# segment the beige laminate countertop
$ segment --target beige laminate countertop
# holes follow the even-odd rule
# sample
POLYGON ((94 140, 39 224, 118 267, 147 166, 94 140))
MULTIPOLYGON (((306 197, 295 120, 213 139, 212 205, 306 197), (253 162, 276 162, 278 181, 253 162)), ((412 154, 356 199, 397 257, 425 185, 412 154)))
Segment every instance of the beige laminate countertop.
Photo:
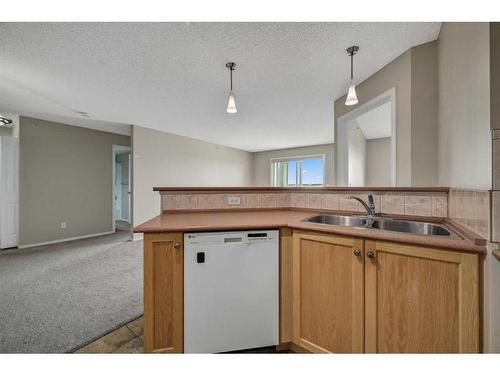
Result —
POLYGON ((247 210, 237 211, 231 210, 178 212, 164 213, 134 228, 134 232, 139 233, 190 232, 205 231, 244 230, 285 227, 373 239, 441 248, 480 253, 485 253, 485 240, 468 231, 449 220, 428 220, 446 225, 461 235, 465 239, 451 239, 434 236, 417 235, 364 228, 350 227, 303 222, 303 220, 320 212, 320 210, 269 209, 267 210, 247 210))

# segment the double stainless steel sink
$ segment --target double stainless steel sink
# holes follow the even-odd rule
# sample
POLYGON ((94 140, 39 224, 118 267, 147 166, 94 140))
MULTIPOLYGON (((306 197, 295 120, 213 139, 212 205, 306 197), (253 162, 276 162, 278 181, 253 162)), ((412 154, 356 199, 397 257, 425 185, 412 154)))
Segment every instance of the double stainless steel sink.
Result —
POLYGON ((348 216, 328 214, 319 214, 303 220, 307 222, 331 225, 336 225, 348 227, 354 227, 390 231, 429 236, 440 236, 455 239, 461 239, 462 237, 452 230, 441 224, 417 221, 405 220, 400 220, 389 218, 374 216, 348 216))

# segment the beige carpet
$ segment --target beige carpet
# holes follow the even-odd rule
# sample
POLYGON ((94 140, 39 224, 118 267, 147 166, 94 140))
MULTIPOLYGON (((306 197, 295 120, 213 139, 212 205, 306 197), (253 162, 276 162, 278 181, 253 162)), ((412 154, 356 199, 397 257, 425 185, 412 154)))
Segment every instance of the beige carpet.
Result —
POLYGON ((142 241, 128 242, 129 233, 118 232, 116 234, 22 250, 0 251, 0 353, 58 353, 71 351, 93 340, 141 315, 143 311, 142 282, 142 241))

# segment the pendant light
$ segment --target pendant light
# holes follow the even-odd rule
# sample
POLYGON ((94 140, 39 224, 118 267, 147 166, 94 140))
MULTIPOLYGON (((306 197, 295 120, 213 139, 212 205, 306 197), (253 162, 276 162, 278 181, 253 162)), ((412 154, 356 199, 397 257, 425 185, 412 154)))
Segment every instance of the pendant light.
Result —
POLYGON ((351 73, 349 82, 349 86, 346 100, 345 105, 350 106, 354 105, 358 103, 353 76, 353 57, 359 50, 359 46, 351 46, 346 50, 351 59, 351 73))
POLYGON ((226 68, 230 70, 230 90, 229 94, 227 107, 226 112, 229 113, 234 114, 232 113, 237 113, 237 110, 235 102, 235 97, 233 93, 233 72, 236 68, 236 64, 233 62, 229 62, 225 64, 226 68))

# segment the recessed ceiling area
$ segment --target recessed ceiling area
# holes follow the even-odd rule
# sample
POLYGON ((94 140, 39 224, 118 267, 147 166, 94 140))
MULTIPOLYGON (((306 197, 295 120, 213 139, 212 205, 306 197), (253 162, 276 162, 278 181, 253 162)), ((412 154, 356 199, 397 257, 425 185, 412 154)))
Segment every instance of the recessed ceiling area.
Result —
POLYGON ((437 39, 441 23, 2 23, 0 30, 0 110, 56 121, 64 119, 71 124, 118 132, 128 131, 130 123, 249 151, 259 151, 329 143, 333 142, 334 101, 346 92, 350 61, 345 51, 348 46, 360 45, 354 68, 356 82, 363 81, 410 47, 437 39), (225 65, 229 60, 238 64, 233 76, 238 114, 226 114, 229 74, 225 65), (87 112, 89 117, 83 117, 78 112, 87 112))
POLYGON ((355 118, 355 119, 366 140, 391 137, 391 103, 387 102, 372 109, 362 114, 355 118))

